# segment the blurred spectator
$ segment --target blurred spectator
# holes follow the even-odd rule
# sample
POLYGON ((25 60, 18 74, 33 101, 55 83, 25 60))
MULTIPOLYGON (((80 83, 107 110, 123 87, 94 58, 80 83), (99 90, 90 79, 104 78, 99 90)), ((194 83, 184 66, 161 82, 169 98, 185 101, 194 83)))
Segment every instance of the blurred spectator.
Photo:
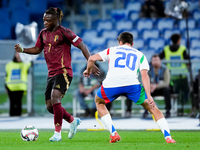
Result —
MULTIPOLYGON (((75 13, 78 14, 80 13, 81 9, 82 0, 67 0, 66 2, 65 0, 67 7, 68 5, 70 9, 71 7, 72 11, 73 9, 75 13)), ((65 15, 69 15, 70 13, 70 11, 66 10, 65 15)))
POLYGON ((197 115, 199 108, 200 101, 199 98, 199 88, 200 90, 199 83, 199 75, 200 74, 196 75, 195 80, 193 84, 194 99, 192 102, 192 108, 191 117, 195 118, 197 115))
POLYGON ((21 116, 22 108, 22 101, 23 93, 27 91, 27 90, 28 70, 31 65, 31 63, 23 63, 20 58, 18 52, 16 52, 13 58, 13 60, 7 63, 5 68, 6 72, 5 83, 5 87, 9 97, 10 101, 10 106, 9 115, 12 116, 21 116))
MULTIPOLYGON (((187 65, 184 63, 177 62, 179 63, 174 62, 172 63, 167 63, 167 66, 170 70, 171 75, 171 79, 174 84, 174 87, 175 93, 181 94, 181 96, 179 96, 179 102, 183 103, 182 104, 188 101, 189 91, 188 77, 187 79, 188 72, 187 65), (181 97, 183 98, 180 98, 181 97)), ((174 34, 171 36, 171 40, 173 43, 172 45, 168 45, 164 47, 164 49, 159 55, 161 59, 165 58, 167 61, 174 60, 176 61, 187 60, 189 59, 189 55, 187 54, 187 50, 185 46, 181 45, 180 46, 181 40, 181 35, 179 34, 174 34)))
POLYGON ((143 17, 150 18, 154 18, 165 17, 164 8, 165 10, 163 2, 160 0, 145 0, 145 1, 142 6, 141 8, 141 12, 140 16, 143 17))
POLYGON ((91 76, 89 78, 85 78, 82 73, 86 69, 86 65, 81 71, 79 84, 79 88, 76 92, 75 90, 75 95, 74 95, 78 101, 79 101, 81 106, 85 111, 84 116, 82 117, 94 116, 96 111, 96 105, 94 100, 93 102, 91 111, 89 108, 85 100, 86 97, 93 99, 96 93, 96 91, 102 83, 103 80, 105 76, 105 72, 101 69, 97 63, 96 62, 96 66, 100 69, 100 75, 98 76, 94 76, 92 73, 91 76))
POLYGON ((132 107, 132 103, 133 101, 129 99, 127 99, 126 102, 127 110, 126 108, 125 118, 130 118, 131 116, 132 107))
MULTIPOLYGON (((170 89, 170 73, 168 68, 166 67, 168 66, 163 65, 161 62, 159 55, 155 54, 152 57, 151 62, 150 69, 148 73, 150 78, 150 85, 151 95, 154 96, 164 96, 165 103, 166 115, 165 117, 167 118, 170 117, 171 102, 170 89)), ((148 112, 146 109, 145 112, 143 114, 143 118, 146 118, 148 114, 148 112)))

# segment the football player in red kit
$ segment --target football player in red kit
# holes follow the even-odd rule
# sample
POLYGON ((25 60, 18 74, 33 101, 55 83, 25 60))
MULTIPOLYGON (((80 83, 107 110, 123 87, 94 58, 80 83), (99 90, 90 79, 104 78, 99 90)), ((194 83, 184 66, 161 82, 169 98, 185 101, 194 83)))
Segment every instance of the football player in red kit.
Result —
MULTIPOLYGON (((62 26, 61 25, 61 21, 63 17, 63 11, 59 8, 54 8, 52 7, 45 11, 43 18, 44 26, 45 28, 41 30, 38 36, 37 41, 34 47, 28 48, 22 48, 19 44, 15 45, 15 49, 17 52, 21 52, 29 54, 39 54, 43 49, 45 58, 48 68, 48 76, 46 89, 45 94, 45 98, 47 109, 50 113, 54 114, 54 119, 55 131, 53 136, 48 140, 53 141, 61 141, 62 139, 61 135, 62 119, 66 120, 70 125, 70 130, 68 136, 69 139, 73 138, 73 137, 76 132, 76 127, 80 124, 81 120, 79 118, 75 118, 63 108, 61 104, 61 100, 69 87, 73 77, 72 69, 71 64, 71 44, 80 49, 87 60, 89 58, 90 54, 87 47, 83 42, 81 38, 76 35, 73 31, 62 26)), ((93 75, 99 75, 99 70, 94 64, 93 69, 93 75)))

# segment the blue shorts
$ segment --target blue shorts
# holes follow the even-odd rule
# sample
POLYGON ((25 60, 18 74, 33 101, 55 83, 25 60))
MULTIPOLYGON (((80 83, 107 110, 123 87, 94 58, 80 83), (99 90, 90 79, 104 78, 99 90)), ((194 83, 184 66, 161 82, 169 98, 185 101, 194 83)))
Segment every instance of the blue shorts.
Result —
POLYGON ((146 98, 147 100, 147 96, 143 86, 140 84, 136 85, 133 85, 120 87, 108 88, 104 88, 102 84, 101 87, 100 86, 97 92, 97 96, 105 100, 105 103, 109 103, 116 99, 120 96, 122 95, 127 97, 127 98, 131 100, 135 103, 139 105, 141 105, 145 100, 146 98))

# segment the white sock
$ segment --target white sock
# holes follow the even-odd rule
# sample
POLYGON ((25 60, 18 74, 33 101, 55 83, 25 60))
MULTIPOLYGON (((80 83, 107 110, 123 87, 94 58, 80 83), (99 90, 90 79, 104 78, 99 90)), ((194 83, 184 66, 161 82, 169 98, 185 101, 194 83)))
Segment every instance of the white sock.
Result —
POLYGON ((170 130, 167 122, 165 118, 162 118, 158 120, 157 123, 161 130, 164 135, 165 140, 166 139, 168 138, 172 139, 170 134, 170 130))
POLYGON ((61 130, 60 132, 54 131, 54 133, 62 135, 61 134, 61 130))
POLYGON ((113 125, 113 124, 110 114, 107 114, 102 117, 101 118, 103 124, 108 130, 111 134, 113 136, 114 136, 116 131, 113 125))

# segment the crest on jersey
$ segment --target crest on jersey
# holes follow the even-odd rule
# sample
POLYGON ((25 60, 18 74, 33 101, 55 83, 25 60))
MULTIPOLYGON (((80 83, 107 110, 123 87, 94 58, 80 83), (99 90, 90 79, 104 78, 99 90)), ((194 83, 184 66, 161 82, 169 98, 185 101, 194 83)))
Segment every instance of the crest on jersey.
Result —
POLYGON ((57 34, 54 38, 54 42, 57 42, 59 37, 57 34))

